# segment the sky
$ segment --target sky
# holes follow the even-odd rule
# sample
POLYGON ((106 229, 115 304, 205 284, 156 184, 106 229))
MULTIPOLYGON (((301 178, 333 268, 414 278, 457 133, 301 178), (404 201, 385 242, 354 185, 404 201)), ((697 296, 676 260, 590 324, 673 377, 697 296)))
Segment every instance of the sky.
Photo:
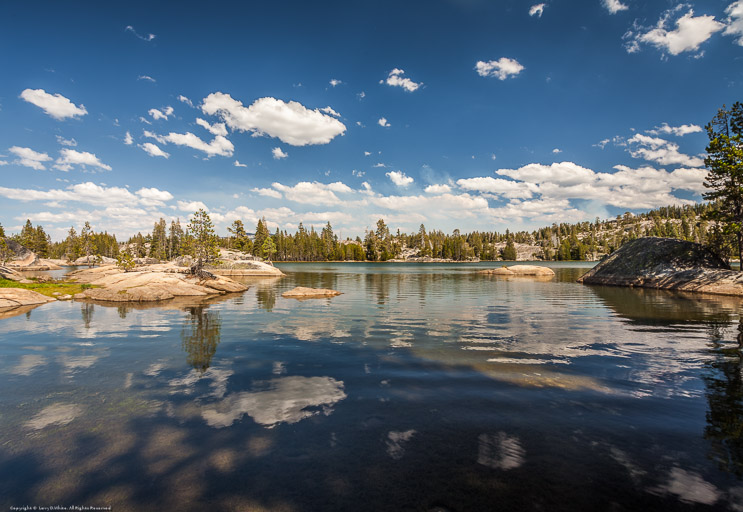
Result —
POLYGON ((329 222, 341 237, 361 235, 382 217, 393 230, 416 231, 422 222, 428 230, 494 231, 531 229, 559 222, 575 222, 703 200, 705 125, 722 105, 743 100, 743 1, 713 0, 679 3, 668 1, 610 0, 495 1, 475 0, 293 2, 90 2, 5 0, 0 5, 0 222, 8 232, 18 232, 28 218, 60 241, 72 225, 79 230, 84 222, 122 238, 150 231, 159 218, 187 220, 198 207, 207 209, 220 235, 238 218, 251 230, 262 216, 270 227, 294 231, 300 222, 318 229, 329 222))

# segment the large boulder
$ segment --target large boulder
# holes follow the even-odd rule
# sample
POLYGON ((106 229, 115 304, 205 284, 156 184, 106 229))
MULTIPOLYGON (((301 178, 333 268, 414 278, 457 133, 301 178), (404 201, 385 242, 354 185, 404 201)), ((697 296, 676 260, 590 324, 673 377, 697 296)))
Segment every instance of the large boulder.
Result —
POLYGON ((114 266, 100 267, 78 271, 68 274, 68 278, 81 283, 91 284, 95 287, 76 295, 75 298, 85 298, 110 302, 149 302, 166 300, 181 296, 198 297, 205 297, 227 293, 246 292, 247 286, 224 277, 217 277, 213 279, 203 279, 181 272, 163 265, 154 265, 150 268, 145 267, 132 272, 125 272, 114 266))
POLYGON ((9 238, 3 238, 8 248, 12 252, 12 256, 5 266, 18 268, 21 267, 27 267, 33 265, 37 262, 38 258, 36 254, 19 243, 9 238))
POLYGON ((0 265, 0 278, 19 282, 25 279, 24 276, 14 269, 4 266, 0 265))
POLYGON ((555 275, 554 271, 550 268, 542 266, 532 265, 514 265, 514 266, 483 270, 482 270, 477 273, 506 276, 535 276, 539 277, 544 276, 551 277, 555 275))
POLYGON ((289 291, 282 293, 282 297, 287 298, 305 299, 308 298, 319 298, 336 296, 342 293, 336 290, 319 288, 297 287, 289 291))
POLYGON ((649 237, 634 240, 625 244, 580 278, 578 281, 587 284, 626 286, 699 292, 726 295, 743 295, 743 273, 731 270, 728 264, 708 249, 696 243, 673 239, 649 237))
POLYGON ((16 288, 0 288, 0 310, 25 306, 37 305, 55 301, 55 299, 41 294, 32 290, 16 288))

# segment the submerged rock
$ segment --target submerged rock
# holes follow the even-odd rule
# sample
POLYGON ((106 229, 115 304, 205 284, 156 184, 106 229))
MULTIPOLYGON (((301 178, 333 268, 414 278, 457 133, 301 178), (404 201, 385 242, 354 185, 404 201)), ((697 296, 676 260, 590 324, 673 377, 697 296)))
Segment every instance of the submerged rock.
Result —
POLYGON ((649 237, 634 240, 625 244, 580 278, 578 282, 589 284, 638 287, 743 296, 743 272, 731 271, 729 265, 705 247, 696 243, 673 239, 649 237))
POLYGON ((534 265, 514 265, 514 266, 483 270, 482 270, 477 273, 508 276, 554 276, 555 274, 553 270, 547 267, 534 265))
POLYGON ((315 298, 330 297, 339 295, 343 293, 336 290, 319 288, 297 287, 289 291, 282 293, 282 297, 287 298, 295 298, 299 299, 306 298, 315 298))

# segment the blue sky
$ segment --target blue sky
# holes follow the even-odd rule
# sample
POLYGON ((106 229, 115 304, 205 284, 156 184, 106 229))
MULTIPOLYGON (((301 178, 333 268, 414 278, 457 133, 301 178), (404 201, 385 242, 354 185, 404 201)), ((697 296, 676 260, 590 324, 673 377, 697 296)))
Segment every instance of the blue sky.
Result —
POLYGON ((238 217, 250 228, 264 215, 271 226, 293 231, 300 222, 318 227, 328 221, 344 236, 359 236, 381 216, 394 228, 412 232, 423 222, 428 229, 497 230, 530 228, 702 200, 704 126, 720 106, 743 98, 743 0, 682 3, 627 0, 523 1, 448 0, 420 2, 229 2, 129 3, 115 6, 100 2, 3 2, 0 8, 0 176, 0 222, 10 232, 18 231, 28 217, 59 240, 69 228, 90 221, 94 228, 124 235, 149 231, 159 218, 186 220, 196 207, 207 207, 221 234, 238 217))

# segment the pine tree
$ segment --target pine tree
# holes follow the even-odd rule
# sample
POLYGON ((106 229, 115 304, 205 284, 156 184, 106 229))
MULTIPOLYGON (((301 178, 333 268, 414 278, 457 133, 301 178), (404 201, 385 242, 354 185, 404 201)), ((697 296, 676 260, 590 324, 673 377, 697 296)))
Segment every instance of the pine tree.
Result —
POLYGON ((169 259, 173 259, 182 255, 182 242, 184 235, 179 219, 171 222, 168 240, 168 255, 169 259))
POLYGON ((0 226, 0 238, 5 238, 6 236, 4 229, 1 223, 0 226))
POLYGON ((502 252, 502 259, 506 261, 517 261, 517 253, 515 245, 512 237, 509 237, 504 248, 502 252))
MULTIPOLYGON (((709 220, 715 220, 721 224, 721 239, 729 237, 735 241, 735 248, 739 258, 743 263, 743 103, 737 102, 728 110, 723 106, 705 127, 710 142, 706 149, 708 154, 704 161, 708 174, 704 185, 711 190, 702 196, 706 199, 714 201, 714 206, 705 217, 709 220)), ((726 242, 718 245, 718 250, 728 245, 726 242)))
POLYGON ((258 221, 254 238, 253 244, 254 252, 262 251, 263 243, 265 242, 266 238, 270 236, 270 234, 266 225, 265 217, 258 221))
POLYGON ((167 225, 165 220, 161 218, 158 222, 154 224, 151 241, 149 256, 161 260, 167 259, 168 255, 168 250, 167 225))
POLYGON ((218 240, 211 220, 209 214, 203 209, 199 209, 193 216, 188 225, 187 230, 192 238, 193 242, 193 256, 205 262, 216 261, 219 257, 218 240))

